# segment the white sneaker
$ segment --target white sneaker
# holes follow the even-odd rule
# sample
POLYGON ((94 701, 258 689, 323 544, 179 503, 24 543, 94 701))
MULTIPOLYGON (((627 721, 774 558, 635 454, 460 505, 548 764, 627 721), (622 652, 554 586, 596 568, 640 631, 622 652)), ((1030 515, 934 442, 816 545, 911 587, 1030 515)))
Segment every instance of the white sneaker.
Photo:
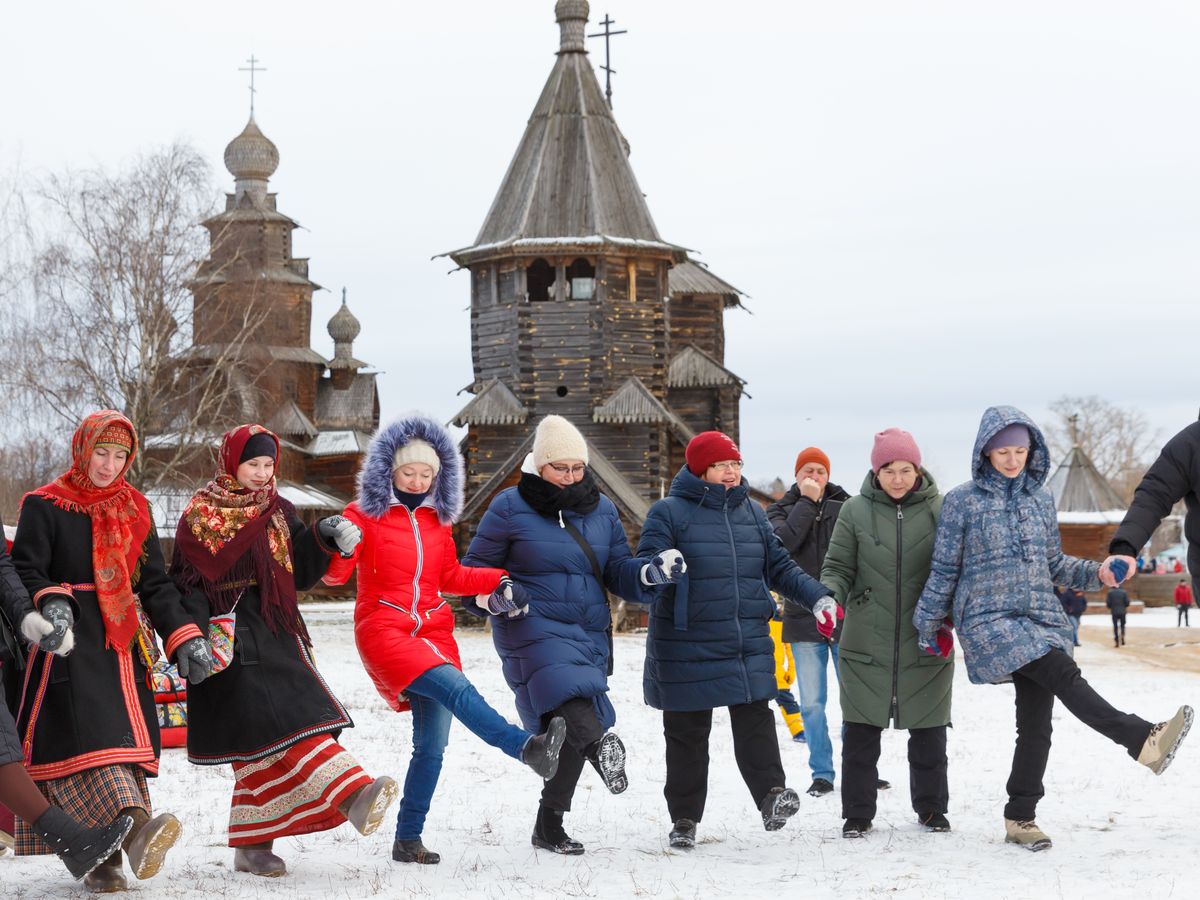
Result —
POLYGON ((1191 706, 1180 706, 1176 714, 1170 720, 1154 725, 1137 758, 1138 762, 1148 767, 1156 774, 1160 774, 1170 765, 1180 745, 1190 729, 1194 715, 1191 706))

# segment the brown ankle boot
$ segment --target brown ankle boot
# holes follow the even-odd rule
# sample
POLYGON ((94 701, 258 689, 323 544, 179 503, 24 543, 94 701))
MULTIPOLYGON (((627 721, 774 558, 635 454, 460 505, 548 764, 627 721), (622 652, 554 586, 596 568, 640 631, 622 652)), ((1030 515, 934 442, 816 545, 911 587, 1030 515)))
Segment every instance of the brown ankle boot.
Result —
POLYGON ((163 813, 150 820, 142 809, 127 809, 122 811, 134 817, 135 825, 125 843, 131 869, 138 879, 147 879, 156 875, 161 868, 168 850, 175 844, 181 833, 181 822, 170 813, 163 813))
POLYGON ((263 877, 277 877, 285 875, 287 871, 285 862, 272 852, 273 840, 235 848, 234 865, 235 871, 244 872, 263 877))
POLYGON ((128 885, 122 869, 122 855, 119 849, 110 858, 84 877, 83 882, 85 887, 90 891, 96 893, 105 893, 127 891, 128 885))

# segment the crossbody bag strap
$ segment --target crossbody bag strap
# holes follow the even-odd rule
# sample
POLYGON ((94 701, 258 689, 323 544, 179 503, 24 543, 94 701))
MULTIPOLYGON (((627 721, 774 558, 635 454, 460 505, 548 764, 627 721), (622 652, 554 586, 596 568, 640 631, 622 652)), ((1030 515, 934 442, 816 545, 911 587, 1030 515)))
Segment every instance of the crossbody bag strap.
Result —
MULTIPOLYGON (((575 540, 590 562, 595 576, 602 590, 606 590, 604 583, 602 570, 595 552, 576 527, 564 518, 560 515, 560 523, 563 529, 575 540)), ((607 675, 612 675, 614 671, 614 653, 613 630, 610 618, 610 623, 606 631, 609 653, 608 658, 607 675)))

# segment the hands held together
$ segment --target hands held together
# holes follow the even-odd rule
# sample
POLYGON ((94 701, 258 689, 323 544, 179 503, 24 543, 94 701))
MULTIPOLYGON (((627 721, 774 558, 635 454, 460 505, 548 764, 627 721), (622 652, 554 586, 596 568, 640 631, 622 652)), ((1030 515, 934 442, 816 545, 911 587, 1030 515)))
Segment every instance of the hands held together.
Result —
POLYGON ((845 617, 845 610, 835 602, 832 596, 825 596, 816 601, 812 609, 818 631, 826 640, 831 639, 837 626, 837 622, 845 617))
POLYGON ((1111 588, 1118 587, 1134 570, 1136 566, 1136 560, 1127 556, 1109 556, 1102 564, 1099 573, 1099 578, 1104 585, 1111 588))
POLYGON ((334 544, 344 558, 349 558, 362 539, 362 532, 360 528, 346 517, 339 515, 333 515, 319 521, 317 526, 320 537, 328 543, 334 544))
POLYGON ((489 595, 477 595, 476 604, 482 609, 494 616, 506 614, 509 619, 527 615, 530 599, 529 594, 523 587, 512 580, 508 575, 501 577, 500 581, 495 590, 489 595))
POLYGON ((672 548, 663 551, 655 555, 648 564, 643 565, 640 575, 642 583, 647 586, 671 584, 678 582, 687 571, 687 564, 682 554, 679 550, 672 548))
POLYGON ((947 618, 936 630, 929 632, 918 632, 918 647, 926 653, 947 658, 951 655, 954 645, 952 622, 947 618))

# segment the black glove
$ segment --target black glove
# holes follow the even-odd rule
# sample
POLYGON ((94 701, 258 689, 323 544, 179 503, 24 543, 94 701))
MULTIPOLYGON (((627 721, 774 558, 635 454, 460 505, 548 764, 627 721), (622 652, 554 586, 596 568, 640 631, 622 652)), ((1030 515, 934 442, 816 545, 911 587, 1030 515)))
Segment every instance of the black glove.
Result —
POLYGON ((318 522, 318 534, 327 542, 335 545, 343 557, 348 558, 353 554, 354 549, 362 539, 361 529, 346 517, 339 515, 335 515, 323 519, 318 522))
POLYGON ((210 675, 213 667, 213 660, 208 642, 203 637, 195 637, 184 642, 176 651, 176 664, 181 678, 187 679, 190 684, 198 684, 210 675))

